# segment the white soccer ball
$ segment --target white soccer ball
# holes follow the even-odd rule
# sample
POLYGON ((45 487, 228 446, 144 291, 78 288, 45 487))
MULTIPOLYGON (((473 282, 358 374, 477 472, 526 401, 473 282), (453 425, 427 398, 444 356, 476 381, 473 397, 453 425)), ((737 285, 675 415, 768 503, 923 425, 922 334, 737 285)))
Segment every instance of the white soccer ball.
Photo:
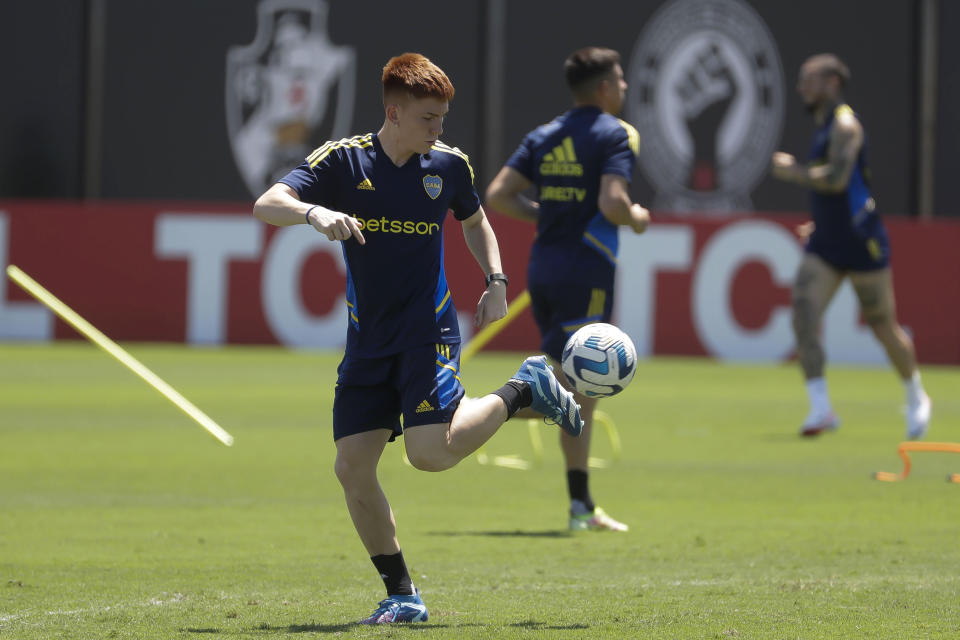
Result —
POLYGON ((563 350, 561 365, 564 373, 577 392, 585 396, 598 398, 612 396, 623 390, 631 382, 637 367, 637 354, 632 339, 618 327, 605 323, 593 323, 580 328, 568 340, 563 350))

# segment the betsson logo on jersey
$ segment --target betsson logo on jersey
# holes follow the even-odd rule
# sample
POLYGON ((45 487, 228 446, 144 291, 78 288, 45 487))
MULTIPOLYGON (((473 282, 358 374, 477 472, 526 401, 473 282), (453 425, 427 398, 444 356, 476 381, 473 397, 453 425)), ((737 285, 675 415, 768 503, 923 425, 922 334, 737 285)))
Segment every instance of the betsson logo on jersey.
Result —
POLYGON ((357 217, 361 231, 374 232, 391 233, 409 235, 430 235, 439 230, 440 225, 436 223, 423 221, 399 220, 388 219, 384 217, 367 219, 357 217))

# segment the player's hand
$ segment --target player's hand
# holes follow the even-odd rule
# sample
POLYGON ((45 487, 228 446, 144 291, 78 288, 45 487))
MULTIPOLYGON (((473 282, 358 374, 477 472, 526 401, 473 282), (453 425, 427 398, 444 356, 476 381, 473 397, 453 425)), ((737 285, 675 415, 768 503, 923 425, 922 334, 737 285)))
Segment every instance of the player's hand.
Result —
POLYGON ((637 234, 642 234, 647 230, 650 220, 650 211, 636 203, 631 205, 631 218, 630 225, 633 231, 637 234))
POLYGON ((342 241, 354 236, 361 245, 365 244, 365 239, 362 233, 357 219, 346 214, 319 207, 314 207, 307 217, 311 226, 324 235, 331 241, 342 241))
POLYGON ((505 316, 507 311, 506 292, 506 285, 500 281, 494 281, 487 288, 481 296, 478 306, 474 321, 474 326, 478 329, 482 329, 505 316))
POLYGON ((808 221, 795 227, 795 232, 801 240, 806 241, 813 233, 815 229, 815 223, 812 221, 808 221))
POLYGON ((783 180, 791 180, 797 166, 796 158, 791 154, 779 151, 772 154, 771 165, 772 175, 777 178, 783 180))

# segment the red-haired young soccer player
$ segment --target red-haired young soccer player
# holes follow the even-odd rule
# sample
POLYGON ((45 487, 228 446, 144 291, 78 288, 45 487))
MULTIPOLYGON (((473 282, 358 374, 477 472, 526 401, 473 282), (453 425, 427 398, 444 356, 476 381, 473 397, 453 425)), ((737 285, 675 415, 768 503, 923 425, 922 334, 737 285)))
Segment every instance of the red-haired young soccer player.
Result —
POLYGON ((444 72, 421 54, 409 53, 389 59, 382 73, 384 121, 378 132, 325 143, 257 200, 253 215, 278 227, 305 223, 342 246, 347 268, 347 341, 334 395, 333 432, 336 449, 335 472, 343 488, 349 513, 360 537, 386 587, 387 596, 363 623, 425 622, 428 612, 407 570, 396 533, 395 518, 377 479, 377 465, 387 443, 404 434, 407 455, 413 467, 432 472, 451 468, 486 442, 515 411, 527 406, 545 415, 573 436, 581 433, 582 421, 572 394, 562 389, 542 356, 525 359, 516 375, 491 394, 467 400, 459 375, 460 334, 443 266, 443 225, 449 209, 461 224, 466 244, 484 273, 486 287, 479 300, 474 323, 479 329, 505 316, 507 278, 502 272, 497 240, 480 204, 467 154, 438 140, 455 89, 444 72))

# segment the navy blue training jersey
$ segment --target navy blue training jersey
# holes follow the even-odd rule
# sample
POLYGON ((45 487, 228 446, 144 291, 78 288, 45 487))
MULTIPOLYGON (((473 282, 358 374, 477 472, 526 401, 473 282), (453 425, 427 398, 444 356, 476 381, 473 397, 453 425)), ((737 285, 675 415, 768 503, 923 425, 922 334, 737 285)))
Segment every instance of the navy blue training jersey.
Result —
POLYGON ((613 283, 618 247, 617 226, 609 222, 599 210, 598 201, 601 176, 607 174, 620 175, 630 182, 639 150, 639 134, 631 125, 593 106, 574 108, 528 134, 506 164, 535 184, 540 207, 537 224, 537 235, 532 248, 528 278, 531 283, 567 282, 585 284, 613 283))
POLYGON ((375 133, 326 143, 314 151, 305 162, 279 181, 293 188, 302 200, 357 217, 367 244, 361 245, 353 237, 341 243, 347 267, 346 299, 349 315, 346 353, 359 357, 377 357, 397 353, 418 345, 459 343, 460 339, 456 313, 445 276, 443 261, 443 223, 450 208, 457 220, 465 220, 481 207, 473 182, 473 170, 465 153, 437 141, 428 154, 414 154, 403 166, 397 167, 384 151, 375 133))
MULTIPOLYGON (((873 213, 875 205, 868 186, 869 172, 866 162, 866 140, 864 139, 846 189, 839 193, 825 193, 811 190, 811 210, 816 229, 832 235, 849 233, 851 228, 863 223, 869 215, 873 213)), ((837 114, 843 112, 854 114, 849 106, 841 104, 834 109, 815 133, 809 159, 812 165, 824 164, 827 160, 831 129, 837 114)))
MULTIPOLYGON (((810 193, 812 218, 815 224, 813 233, 808 242, 808 247, 834 264, 857 270, 863 270, 885 266, 888 258, 888 252, 886 234, 869 187, 869 171, 866 160, 866 134, 846 189, 838 193, 826 193, 811 189, 810 193), (848 255, 863 252, 862 257, 848 255)), ((832 125, 839 113, 856 115, 847 104, 839 104, 828 116, 822 125, 815 132, 809 158, 811 166, 827 163, 832 125)))

